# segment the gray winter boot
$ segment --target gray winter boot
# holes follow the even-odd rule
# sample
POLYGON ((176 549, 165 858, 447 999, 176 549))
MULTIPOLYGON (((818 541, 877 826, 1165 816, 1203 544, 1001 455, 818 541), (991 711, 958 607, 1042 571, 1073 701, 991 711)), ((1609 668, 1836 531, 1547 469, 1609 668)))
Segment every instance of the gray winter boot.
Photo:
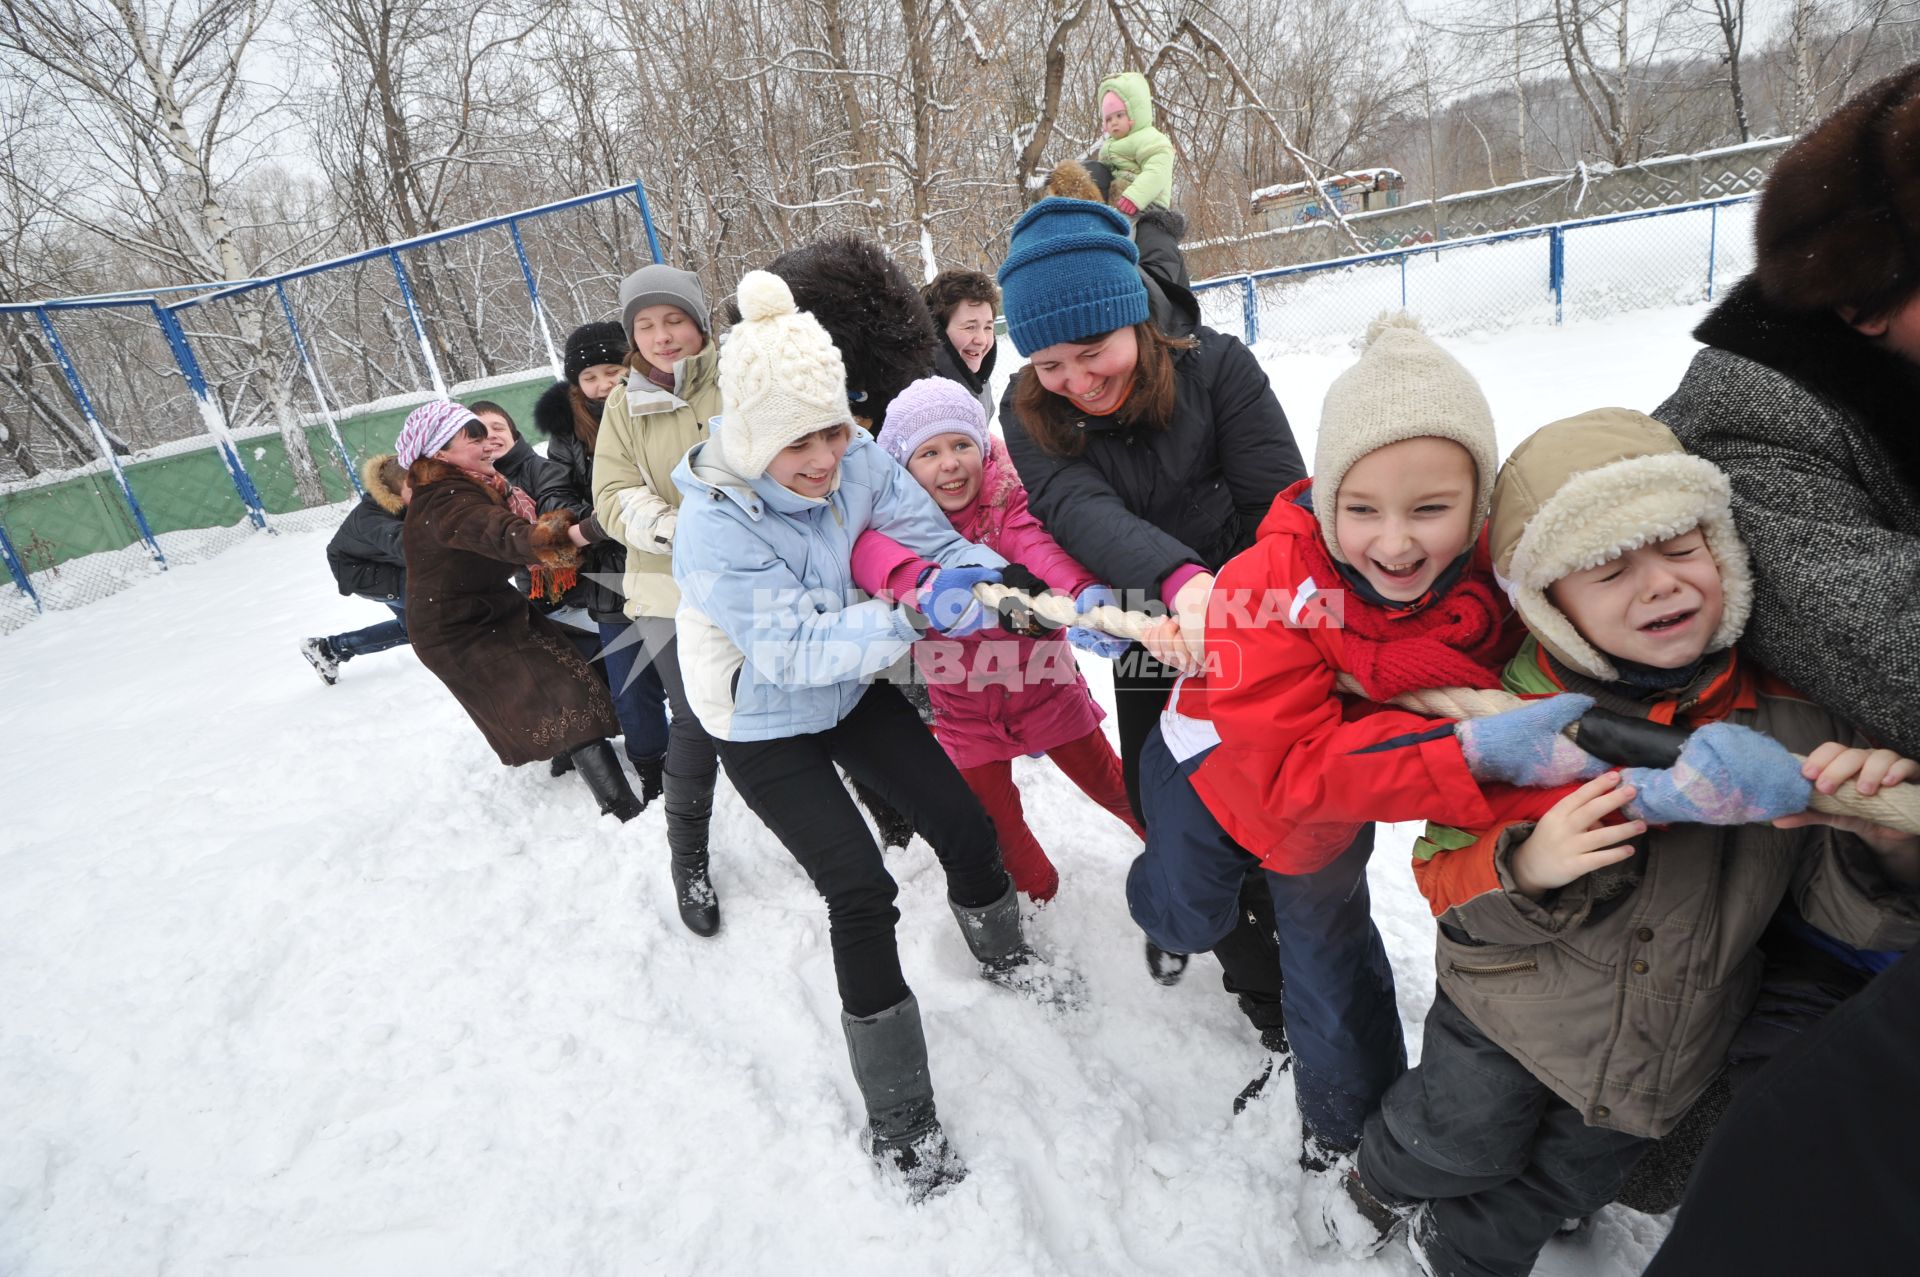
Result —
POLYGON ((914 1204, 964 1179, 967 1169, 946 1139, 936 1117, 922 1026, 916 998, 910 993, 903 1001, 870 1017, 856 1018, 842 1012, 842 1022, 854 1075, 863 1096, 868 1116, 867 1149, 884 1172, 902 1182, 914 1204))
POLYGON ((713 937, 720 928, 719 903, 710 878, 708 841, 716 772, 703 777, 683 777, 668 771, 663 774, 667 841, 671 857, 670 869, 678 912, 685 926, 697 936, 713 937))
POLYGON ((1016 890, 1009 879, 1005 892, 997 900, 980 907, 966 907, 949 898, 949 904, 972 956, 980 963, 983 978, 1051 1006, 1071 1009, 1079 1004, 1083 990, 1078 974, 1045 963, 1023 938, 1016 890))

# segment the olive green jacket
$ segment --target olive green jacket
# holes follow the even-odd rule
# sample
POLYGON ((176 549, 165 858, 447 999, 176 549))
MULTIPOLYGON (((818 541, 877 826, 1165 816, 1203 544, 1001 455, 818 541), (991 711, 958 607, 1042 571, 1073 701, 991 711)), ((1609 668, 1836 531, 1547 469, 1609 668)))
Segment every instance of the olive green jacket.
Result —
POLYGON ((674 617, 680 594, 672 575, 672 543, 682 496, 670 477, 674 468, 691 448, 708 437, 708 421, 721 413, 717 345, 710 340, 700 353, 675 365, 676 390, 666 392, 635 370, 610 393, 603 413, 593 465, 593 504, 604 530, 629 548, 623 584, 628 617, 674 617))

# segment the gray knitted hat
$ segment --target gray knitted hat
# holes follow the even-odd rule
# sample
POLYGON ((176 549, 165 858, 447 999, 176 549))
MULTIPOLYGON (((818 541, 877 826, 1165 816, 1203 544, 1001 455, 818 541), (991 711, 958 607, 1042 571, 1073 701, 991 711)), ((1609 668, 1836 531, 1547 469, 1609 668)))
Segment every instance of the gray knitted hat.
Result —
POLYGON ((711 336, 707 301, 697 274, 660 264, 652 264, 632 273, 622 281, 619 292, 623 330, 631 340, 634 317, 639 310, 655 304, 674 305, 693 319, 704 335, 711 336))
POLYGON ((1417 319, 1403 311, 1381 315, 1369 325, 1360 359, 1332 382, 1324 401, 1314 457, 1314 506, 1325 543, 1336 561, 1345 562, 1334 532, 1338 489, 1348 470, 1367 454, 1392 444, 1420 437, 1435 437, 1457 443, 1469 453, 1476 468, 1474 507, 1468 542, 1478 537, 1487 515, 1499 463, 1494 425, 1487 399, 1469 371, 1425 334, 1417 319))

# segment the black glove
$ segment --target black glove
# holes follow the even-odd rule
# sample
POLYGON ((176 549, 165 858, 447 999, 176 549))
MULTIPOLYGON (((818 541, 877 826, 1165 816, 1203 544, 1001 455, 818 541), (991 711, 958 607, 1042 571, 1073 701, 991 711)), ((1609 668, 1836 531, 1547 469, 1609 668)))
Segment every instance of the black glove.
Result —
MULTIPOLYGON (((1032 609, 1019 599, 1006 598, 997 605, 1000 628, 1022 637, 1039 638, 1055 635, 1058 630, 1044 622, 1032 609)), ((1018 563, 1010 563, 1002 571, 1000 584, 1033 596, 1047 593, 1049 587, 1025 566, 1018 563)))

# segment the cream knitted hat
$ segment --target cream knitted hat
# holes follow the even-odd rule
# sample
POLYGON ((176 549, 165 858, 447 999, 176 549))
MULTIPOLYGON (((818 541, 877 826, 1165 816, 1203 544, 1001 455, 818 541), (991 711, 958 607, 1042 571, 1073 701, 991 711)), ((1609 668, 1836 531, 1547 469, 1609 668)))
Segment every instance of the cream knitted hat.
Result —
POLYGON ((1417 319, 1405 312, 1384 313, 1369 325, 1360 359, 1335 379, 1325 396, 1314 457, 1314 507, 1326 545, 1337 562, 1346 562, 1334 535, 1338 491, 1347 471, 1367 454, 1391 444, 1422 437, 1436 437, 1457 443, 1470 454, 1476 469, 1474 508, 1468 543, 1477 538, 1489 508, 1498 462, 1494 425, 1487 400, 1469 371, 1425 334, 1417 319))
POLYGON ((720 352, 719 369, 723 424, 718 438, 727 465, 745 478, 759 478, 777 452, 805 436, 836 425, 854 425, 847 396, 843 360, 826 331, 812 315, 798 310, 786 280, 765 271, 750 271, 741 279, 735 295, 742 321, 734 326, 720 352))

